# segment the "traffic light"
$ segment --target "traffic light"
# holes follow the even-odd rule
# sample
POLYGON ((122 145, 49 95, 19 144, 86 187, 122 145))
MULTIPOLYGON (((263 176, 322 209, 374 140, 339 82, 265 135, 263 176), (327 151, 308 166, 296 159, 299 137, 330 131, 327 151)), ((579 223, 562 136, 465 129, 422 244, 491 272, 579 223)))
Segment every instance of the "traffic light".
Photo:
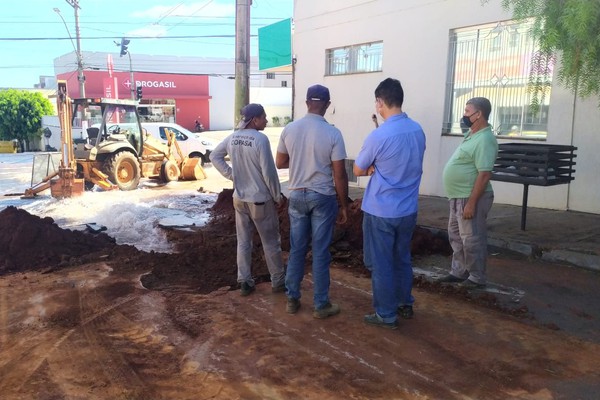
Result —
POLYGON ((120 48, 120 55, 121 57, 127 54, 128 52, 127 46, 130 42, 130 40, 125 38, 123 38, 121 39, 120 48))
POLYGON ((138 100, 142 99, 142 86, 137 86, 136 89, 136 99, 138 100))

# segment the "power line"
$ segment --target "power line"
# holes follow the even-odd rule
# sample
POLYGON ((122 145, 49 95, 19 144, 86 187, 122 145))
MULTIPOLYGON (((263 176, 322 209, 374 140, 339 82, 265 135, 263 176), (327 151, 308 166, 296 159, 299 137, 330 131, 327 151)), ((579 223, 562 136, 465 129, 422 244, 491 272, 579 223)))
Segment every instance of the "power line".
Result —
MULTIPOLYGON (((225 34, 221 35, 192 35, 170 36, 128 36, 129 38, 137 40, 140 39, 149 39, 153 40, 158 39, 183 39, 206 38, 235 38, 235 34, 225 34)), ((15 37, 12 38, 8 37, 0 37, 0 41, 37 41, 60 40, 70 40, 69 37, 15 37)), ((122 34, 121 36, 112 36, 90 37, 81 37, 82 40, 113 40, 122 38, 122 34)), ((251 35, 251 37, 256 37, 259 35, 251 35)))

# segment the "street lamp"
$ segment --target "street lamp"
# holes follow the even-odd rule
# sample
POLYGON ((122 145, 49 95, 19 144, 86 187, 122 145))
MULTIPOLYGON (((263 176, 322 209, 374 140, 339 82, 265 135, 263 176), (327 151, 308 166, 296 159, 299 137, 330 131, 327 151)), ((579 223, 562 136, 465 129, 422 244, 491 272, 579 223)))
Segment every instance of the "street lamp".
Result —
POLYGON ((78 4, 78 0, 66 0, 68 4, 74 7, 75 13, 76 34, 77 46, 74 42, 67 24, 60 11, 57 7, 52 9, 58 14, 64 24, 76 54, 77 62, 78 77, 80 97, 83 98, 85 97, 85 77, 83 71, 83 65, 80 46, 79 22, 78 15, 78 9, 80 8, 78 4))

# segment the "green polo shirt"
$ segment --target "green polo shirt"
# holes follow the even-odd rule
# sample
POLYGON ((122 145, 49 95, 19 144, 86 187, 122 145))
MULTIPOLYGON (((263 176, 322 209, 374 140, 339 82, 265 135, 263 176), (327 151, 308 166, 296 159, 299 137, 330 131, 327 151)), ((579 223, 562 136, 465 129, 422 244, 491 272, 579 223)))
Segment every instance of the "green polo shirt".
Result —
MULTIPOLYGON (((484 128, 472 135, 470 130, 466 133, 463 141, 456 150, 447 163, 443 171, 443 182, 445 191, 448 198, 468 198, 472 192, 477 176, 479 172, 492 171, 498 152, 498 144, 495 135, 493 134, 491 126, 484 128)), ((493 191, 490 181, 489 181, 485 191, 493 191)))

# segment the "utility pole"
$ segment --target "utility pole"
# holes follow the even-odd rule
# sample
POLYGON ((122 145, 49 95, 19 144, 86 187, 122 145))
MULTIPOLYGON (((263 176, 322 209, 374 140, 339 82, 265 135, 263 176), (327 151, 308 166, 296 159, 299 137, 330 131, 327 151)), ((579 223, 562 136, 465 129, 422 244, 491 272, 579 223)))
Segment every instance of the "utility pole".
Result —
POLYGON ((83 70, 83 66, 81 50, 81 42, 79 26, 79 18, 78 11, 80 8, 79 4, 79 0, 64 0, 74 8, 75 21, 76 35, 76 46, 77 58, 78 78, 80 95, 81 99, 85 97, 85 78, 83 70))
POLYGON ((241 118, 240 111, 243 107, 249 103, 249 78, 250 18, 250 7, 252 4, 252 0, 236 0, 236 44, 235 67, 235 91, 234 126, 236 126, 241 118))

